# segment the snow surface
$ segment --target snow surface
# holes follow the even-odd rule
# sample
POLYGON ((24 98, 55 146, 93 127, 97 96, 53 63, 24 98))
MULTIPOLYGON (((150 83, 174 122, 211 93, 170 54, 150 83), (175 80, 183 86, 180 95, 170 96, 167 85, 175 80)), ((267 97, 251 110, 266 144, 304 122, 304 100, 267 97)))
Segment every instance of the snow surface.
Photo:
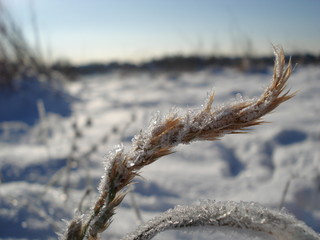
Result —
MULTIPOLYGON (((129 149, 132 137, 142 129, 146 128, 155 114, 166 115, 174 106, 181 111, 200 107, 204 102, 210 89, 214 89, 216 93, 215 104, 221 104, 235 99, 259 96, 263 88, 269 84, 272 73, 244 73, 228 69, 219 71, 205 70, 194 73, 160 74, 144 73, 125 75, 118 73, 87 77, 67 85, 68 91, 76 100, 66 103, 72 109, 72 115, 65 117, 51 113, 43 99, 44 108, 47 112, 32 126, 23 123, 25 119, 13 122, 0 122, 0 239, 57 239, 55 232, 61 232, 65 224, 61 219, 70 220, 81 201, 83 211, 93 202, 97 192, 98 183, 104 171, 102 162, 106 158, 108 151, 121 142, 129 149), (85 189, 93 189, 87 197, 82 201, 85 189)), ((220 141, 212 142, 196 142, 186 146, 179 146, 174 154, 167 156, 141 170, 141 177, 136 179, 133 193, 129 194, 117 211, 111 226, 103 235, 106 239, 119 239, 135 229, 141 223, 135 212, 139 209, 143 222, 176 205, 194 204, 200 200, 235 201, 257 202, 267 207, 277 209, 281 204, 284 195, 284 208, 316 231, 320 233, 320 104, 320 70, 318 66, 298 67, 289 81, 289 86, 293 91, 299 90, 297 96, 280 106, 276 111, 265 118, 269 123, 254 128, 249 134, 226 136, 220 141)), ((157 235, 155 239, 262 239, 259 235, 248 237, 246 233, 229 233, 223 230, 219 232, 205 229, 189 233, 170 231, 157 235)), ((37 102, 42 95, 29 95, 30 102, 37 102)))

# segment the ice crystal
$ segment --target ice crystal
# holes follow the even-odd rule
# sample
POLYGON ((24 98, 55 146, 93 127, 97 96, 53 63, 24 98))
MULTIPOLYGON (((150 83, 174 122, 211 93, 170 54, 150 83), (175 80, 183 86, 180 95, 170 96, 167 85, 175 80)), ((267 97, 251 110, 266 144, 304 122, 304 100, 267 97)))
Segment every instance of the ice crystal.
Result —
MULTIPOLYGON (((212 109, 214 94, 210 94, 205 105, 200 109, 188 112, 184 115, 179 115, 177 111, 173 110, 162 119, 157 114, 151 122, 149 127, 134 137, 131 150, 126 153, 121 145, 110 153, 105 163, 105 177, 101 180, 99 196, 93 207, 80 239, 87 235, 91 239, 97 239, 99 233, 106 229, 116 208, 121 202, 125 195, 125 189, 142 168, 154 162, 161 157, 172 153, 178 144, 186 144, 198 140, 216 140, 224 134, 241 132, 249 127, 261 124, 263 116, 272 111, 279 105, 295 95, 283 92, 291 72, 291 65, 285 66, 284 55, 282 49, 275 49, 276 64, 272 82, 257 100, 238 101, 212 109)), ((136 233, 130 235, 125 239, 149 239, 159 232, 170 229, 204 226, 223 227, 228 227, 269 233, 276 236, 280 235, 284 239, 320 239, 314 232, 287 215, 258 207, 254 204, 240 204, 229 202, 225 203, 212 203, 205 205, 189 207, 178 207, 169 211, 140 228, 136 233)), ((72 239, 72 234, 66 239, 72 239)))
POLYGON ((167 230, 191 228, 204 227, 209 227, 218 230, 226 227, 230 229, 240 230, 248 233, 252 235, 258 235, 262 233, 272 236, 276 239, 289 240, 319 240, 320 236, 307 226, 290 215, 286 213, 268 209, 256 203, 246 202, 215 202, 213 201, 193 206, 178 206, 149 221, 149 222, 141 226, 133 233, 127 235, 123 240, 135 240, 142 239, 146 240, 151 239, 157 234, 167 230))

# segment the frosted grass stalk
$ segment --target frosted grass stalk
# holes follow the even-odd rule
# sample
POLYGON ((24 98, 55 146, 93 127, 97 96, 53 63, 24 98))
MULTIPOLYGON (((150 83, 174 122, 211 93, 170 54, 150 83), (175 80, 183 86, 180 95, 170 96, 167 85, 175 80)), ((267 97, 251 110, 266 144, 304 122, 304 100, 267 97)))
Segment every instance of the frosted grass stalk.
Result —
POLYGON ((147 240, 151 239, 159 233, 169 230, 175 230, 198 229, 201 227, 207 227, 219 232, 219 228, 224 227, 224 232, 228 227, 232 231, 233 229, 246 231, 251 235, 262 233, 269 235, 278 240, 319 240, 320 236, 302 222, 287 213, 268 209, 256 203, 252 203, 242 202, 238 203, 234 202, 208 202, 199 205, 191 206, 179 206, 173 209, 167 211, 142 225, 134 232, 127 235, 121 240, 147 240))
POLYGON ((92 240, 99 238, 99 234, 105 230, 112 221, 112 217, 117 207, 122 201, 130 184, 135 176, 139 175, 139 171, 144 167, 152 163, 163 156, 173 153, 175 147, 180 144, 187 144, 194 141, 205 140, 213 141, 217 140, 226 134, 231 134, 244 133, 250 127, 264 123, 261 118, 275 109, 282 103, 295 96, 284 91, 287 82, 292 72, 291 61, 287 66, 282 48, 274 48, 275 59, 274 71, 272 81, 259 98, 238 101, 231 104, 227 104, 213 109, 212 106, 214 98, 214 93, 210 94, 203 108, 189 111, 183 115, 173 112, 164 118, 157 117, 147 129, 134 137, 131 150, 127 151, 121 146, 110 153, 105 163, 105 173, 101 181, 99 189, 100 194, 98 198, 87 215, 83 216, 76 216, 70 223, 61 239, 75 239, 80 240, 86 238, 92 240))

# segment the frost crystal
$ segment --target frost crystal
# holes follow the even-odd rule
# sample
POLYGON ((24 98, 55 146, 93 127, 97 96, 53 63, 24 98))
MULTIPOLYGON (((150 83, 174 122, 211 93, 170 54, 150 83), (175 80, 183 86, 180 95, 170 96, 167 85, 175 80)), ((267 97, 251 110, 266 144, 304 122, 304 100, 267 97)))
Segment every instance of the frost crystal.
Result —
POLYGON ((151 239, 157 234, 166 230, 192 228, 203 227, 210 227, 217 231, 221 228, 226 228, 239 230, 246 232, 252 235, 255 231, 256 235, 264 234, 272 236, 276 239, 287 240, 319 240, 320 236, 307 226, 290 215, 282 212, 268 209, 256 203, 252 203, 242 202, 238 203, 234 202, 210 202, 192 206, 178 206, 149 221, 149 222, 141 226, 133 233, 127 235, 123 240, 135 240, 142 239, 146 240, 151 239))
MULTIPOLYGON (((93 207, 82 234, 78 239, 83 239, 86 235, 90 239, 97 239, 99 233, 106 229, 116 208, 121 202, 125 196, 125 189, 141 169, 162 157, 172 153, 178 144, 186 144, 198 140, 216 140, 224 134, 241 132, 249 127, 261 124, 263 116, 272 111, 279 105, 295 95, 288 92, 283 93, 292 70, 290 62, 285 68, 285 59, 282 49, 275 49, 276 61, 273 78, 271 83, 258 99, 250 100, 241 100, 231 104, 225 105, 212 109, 214 94, 210 94, 205 105, 200 110, 190 111, 184 115, 178 115, 177 111, 172 110, 163 120, 159 115, 154 117, 148 129, 134 137, 131 150, 125 152, 122 146, 117 147, 109 156, 105 163, 105 175, 100 184, 100 194, 93 207)), ((190 207, 178 207, 164 214, 143 226, 133 234, 129 235, 126 239, 150 239, 159 232, 169 229, 184 228, 203 226, 218 227, 229 227, 235 229, 242 229, 267 233, 282 239, 320 239, 315 233, 304 225, 288 215, 263 208, 254 204, 226 202, 228 203, 211 203, 190 207)), ((68 239, 74 239, 72 233, 68 239)))

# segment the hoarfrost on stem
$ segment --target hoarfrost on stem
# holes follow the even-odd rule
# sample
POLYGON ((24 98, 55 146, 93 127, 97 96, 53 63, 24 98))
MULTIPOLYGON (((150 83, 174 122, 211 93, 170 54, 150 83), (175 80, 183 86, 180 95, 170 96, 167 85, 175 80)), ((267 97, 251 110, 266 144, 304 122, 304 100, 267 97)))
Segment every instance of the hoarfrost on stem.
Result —
POLYGON ((228 202, 218 202, 210 201, 199 205, 189 206, 178 206, 165 212, 161 215, 156 217, 145 224, 140 226, 136 231, 127 235, 123 240, 135 240, 142 239, 147 240, 152 238, 159 233, 168 230, 204 227, 218 232, 220 228, 232 230, 239 230, 247 232, 251 235, 260 235, 262 234, 271 236, 275 239, 286 240, 319 240, 320 236, 302 222, 294 218, 293 216, 286 213, 268 209, 256 203, 248 202, 242 202, 238 203, 230 201, 228 202))
MULTIPOLYGON (((105 175, 100 184, 100 194, 85 221, 79 221, 75 218, 67 228, 64 239, 83 239, 87 237, 92 240, 99 238, 99 234, 105 230, 112 221, 113 214, 127 193, 127 188, 142 168, 154 162, 158 159, 174 152, 174 148, 180 144, 187 144, 199 140, 215 141, 226 134, 244 133, 249 127, 259 125, 263 123, 262 117, 271 112, 281 104, 293 97, 295 93, 284 92, 288 80, 292 72, 291 63, 286 66, 283 50, 278 48, 274 48, 276 59, 272 81, 259 98, 251 100, 241 101, 221 106, 213 109, 214 93, 209 94, 207 101, 203 108, 188 112, 182 115, 173 110, 163 119, 156 116, 147 130, 141 132, 133 139, 132 148, 128 151, 124 151, 123 147, 118 148, 110 154, 106 163, 105 175), (74 229, 81 229, 81 233, 75 231, 74 229), (75 228, 73 223, 77 223, 75 228)), ((288 219, 275 220, 274 216, 278 217, 277 213, 271 212, 272 220, 281 224, 274 227, 267 228, 274 225, 269 218, 266 218, 268 211, 263 211, 259 218, 259 224, 251 215, 247 215, 247 211, 251 209, 249 205, 244 208, 235 204, 220 203, 202 208, 206 211, 193 207, 187 207, 177 208, 154 221, 157 231, 153 228, 148 229, 151 225, 146 226, 146 231, 141 232, 147 236, 143 239, 149 239, 161 230, 193 226, 201 226, 211 222, 210 226, 226 226, 236 228, 246 228, 257 231, 270 231, 274 234, 279 234, 276 231, 283 222, 287 227, 288 219), (198 214, 190 216, 190 211, 198 214), (175 211, 179 211, 179 215, 175 215, 175 211), (268 220, 271 224, 265 224, 268 220)), ((297 236, 297 228, 292 228, 295 236, 297 236)), ((303 232, 304 228, 298 228, 303 232)), ((141 239, 140 237, 131 239, 141 239)))

